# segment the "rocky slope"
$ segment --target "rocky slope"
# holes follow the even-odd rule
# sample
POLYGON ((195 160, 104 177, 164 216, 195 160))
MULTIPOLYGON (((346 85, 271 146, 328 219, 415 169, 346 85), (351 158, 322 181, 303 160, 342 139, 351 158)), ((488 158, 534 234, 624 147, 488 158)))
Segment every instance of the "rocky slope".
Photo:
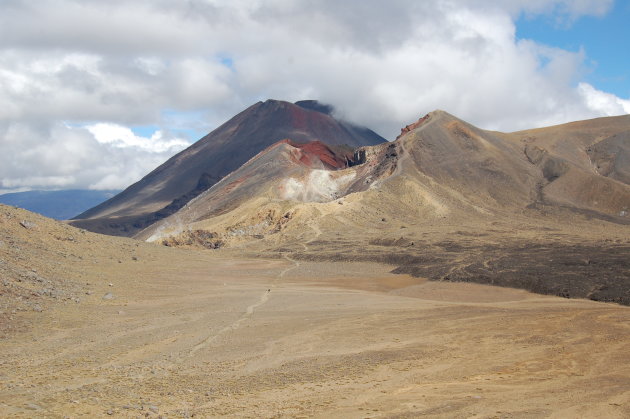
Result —
POLYGON ((132 270, 139 270, 164 256, 167 249, 161 249, 149 244, 126 238, 104 236, 75 228, 28 211, 0 204, 0 338, 24 327, 24 318, 30 313, 40 313, 59 305, 79 306, 87 302, 103 302, 116 297, 121 282, 133 281, 124 273, 132 270))
MULTIPOLYGON (((166 237, 183 234, 191 238, 191 226, 198 221, 215 217, 237 210, 248 201, 261 199, 271 202, 277 202, 281 209, 283 200, 328 201, 339 195, 354 180, 343 170, 336 169, 348 167, 352 154, 336 152, 321 142, 312 142, 304 144, 296 144, 289 140, 282 140, 264 150, 174 214, 158 222, 141 232, 137 237, 153 241, 166 237)), ((270 229, 279 229, 281 224, 288 221, 289 216, 268 208, 270 216, 263 219, 258 224, 247 227, 247 236, 258 236, 270 229)), ((205 246, 214 248, 223 241, 209 240, 205 246)), ((211 233, 203 237, 215 238, 215 234, 211 233)), ((238 228, 233 228, 231 232, 234 235, 238 228)))
POLYGON ((544 204, 558 205, 590 213, 594 216, 612 217, 618 221, 627 214, 629 205, 630 165, 630 115, 615 117, 601 118, 556 126, 500 135, 520 149, 531 164, 537 167, 543 178, 539 183, 537 205, 544 204))

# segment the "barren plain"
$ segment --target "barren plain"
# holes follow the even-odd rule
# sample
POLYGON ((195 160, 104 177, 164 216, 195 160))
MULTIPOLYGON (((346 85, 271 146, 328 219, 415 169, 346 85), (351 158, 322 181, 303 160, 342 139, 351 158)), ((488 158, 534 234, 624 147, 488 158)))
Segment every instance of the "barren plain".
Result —
MULTIPOLYGON (((533 294, 526 291, 477 284, 430 281, 423 277, 389 272, 400 265, 360 261, 308 262, 310 252, 322 253, 328 240, 314 224, 300 248, 277 248, 274 255, 236 247, 211 251, 173 248, 85 232, 24 211, 2 206, 0 216, 0 272, 2 276, 0 362, 0 416, 5 417, 344 417, 354 418, 461 417, 499 418, 630 417, 630 308, 622 305, 533 294)), ((472 229, 451 231, 444 227, 428 230, 432 242, 471 240, 472 229)), ((408 241, 390 242, 384 233, 379 241, 373 237, 363 258, 368 260, 371 248, 409 249, 408 241)), ((501 242, 500 226, 473 239, 478 246, 501 242)), ((621 230, 612 245, 627 245, 621 230)), ((532 242, 537 237, 530 231, 523 241, 532 242)), ((538 239, 555 233, 543 230, 538 239)), ((559 235, 565 243, 573 236, 559 235)), ((577 232, 574 241, 584 241, 577 232)))

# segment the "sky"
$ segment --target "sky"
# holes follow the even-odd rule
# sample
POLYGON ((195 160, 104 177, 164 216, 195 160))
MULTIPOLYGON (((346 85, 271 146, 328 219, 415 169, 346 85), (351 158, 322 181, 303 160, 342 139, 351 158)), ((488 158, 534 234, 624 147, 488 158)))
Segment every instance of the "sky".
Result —
POLYGON ((630 0, 354 0, 107 0, 0 0, 0 193, 32 189, 123 189, 254 102, 271 98, 290 101, 317 99, 335 106, 338 117, 368 126, 389 139, 395 138, 401 128, 434 109, 442 109, 482 128, 511 131, 597 117, 630 113, 630 0))

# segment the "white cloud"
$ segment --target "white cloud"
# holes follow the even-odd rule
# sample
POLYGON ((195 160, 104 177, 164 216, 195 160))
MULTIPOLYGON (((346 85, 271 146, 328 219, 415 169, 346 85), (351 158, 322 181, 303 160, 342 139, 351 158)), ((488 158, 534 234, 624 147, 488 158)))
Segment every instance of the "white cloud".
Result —
POLYGON ((192 0, 186 2, 140 0, 136 1, 4 0, 0 8, 0 187, 122 187, 139 178, 190 141, 169 133, 193 121, 176 115, 181 112, 200 115, 193 128, 211 129, 259 99, 272 98, 290 100, 314 98, 333 103, 342 116, 370 127, 393 139, 399 128, 438 107, 483 127, 510 130, 628 112, 628 98, 620 98, 581 82, 589 51, 571 52, 515 38, 515 19, 522 15, 546 14, 560 25, 567 25, 584 15, 601 16, 610 10, 613 0, 438 0, 430 3, 411 0, 319 0, 220 1, 192 0), (127 127, 150 124, 160 128, 150 139, 137 136, 127 127))
POLYGON ((32 188, 49 189, 87 188, 92 189, 121 189, 136 181, 163 162, 174 153, 183 149, 190 144, 186 141, 177 137, 167 138, 163 132, 156 132, 150 139, 134 135, 130 129, 112 124, 95 124, 88 127, 73 127, 63 123, 34 128, 26 124, 14 123, 7 125, 1 125, 3 154, 0 170, 0 190, 8 190, 28 187, 32 188))
POLYGON ((108 144, 114 147, 123 148, 134 147, 150 153, 162 153, 166 152, 171 153, 177 152, 189 146, 190 142, 180 138, 164 138, 164 133, 159 130, 154 132, 150 138, 135 135, 131 129, 120 125, 109 123, 98 123, 84 127, 93 135, 97 142, 104 144, 108 144))
POLYGON ((578 18, 585 15, 598 16, 605 15, 612 7, 614 0, 502 0, 500 3, 495 0, 469 0, 468 4, 478 7, 497 8, 510 13, 515 16, 521 13, 528 15, 538 15, 542 14, 553 15, 557 23, 565 25, 571 23, 578 18))
POLYGON ((75 183, 76 181, 75 177, 71 176, 51 176, 30 176, 19 178, 10 178, 2 180, 2 186, 6 191, 19 190, 28 190, 23 188, 31 187, 33 185, 37 185, 42 188, 64 188, 75 183))
POLYGON ((579 84, 578 89, 580 95, 590 109, 597 113, 605 115, 617 115, 630 113, 630 100, 624 100, 612 94, 595 89, 592 85, 583 82, 579 84))

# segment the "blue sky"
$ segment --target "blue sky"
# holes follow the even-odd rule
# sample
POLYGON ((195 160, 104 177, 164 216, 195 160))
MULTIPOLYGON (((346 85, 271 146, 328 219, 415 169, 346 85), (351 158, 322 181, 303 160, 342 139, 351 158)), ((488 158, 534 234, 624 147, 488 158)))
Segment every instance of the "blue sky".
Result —
POLYGON ((193 142, 200 139, 207 134, 209 127, 205 124, 199 122, 205 119, 205 113, 201 111, 189 111, 185 112, 169 109, 162 110, 161 120, 163 123, 159 125, 154 124, 140 125, 136 125, 129 127, 136 135, 147 138, 151 138, 154 133, 167 127, 170 134, 186 139, 193 142))
POLYGON ((530 39, 540 43, 575 52, 584 51, 586 58, 583 79, 597 88, 624 98, 630 98, 630 1, 624 0, 617 0, 610 11, 602 16, 581 16, 575 22, 559 21, 555 15, 546 15, 528 16, 524 12, 516 22, 517 34, 518 39, 530 39))

